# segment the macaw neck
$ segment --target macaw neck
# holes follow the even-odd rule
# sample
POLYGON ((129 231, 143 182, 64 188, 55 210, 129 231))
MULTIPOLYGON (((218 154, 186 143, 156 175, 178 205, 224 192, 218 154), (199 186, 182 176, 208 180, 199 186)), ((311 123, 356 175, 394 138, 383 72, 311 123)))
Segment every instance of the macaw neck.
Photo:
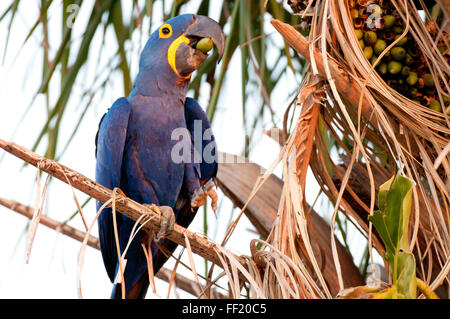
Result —
POLYGON ((157 65, 157 66, 141 68, 134 83, 133 88, 130 94, 130 97, 137 95, 162 97, 167 96, 172 100, 175 98, 181 99, 184 105, 184 103, 189 84, 189 80, 185 81, 180 81, 180 79, 172 70, 168 69, 168 65, 157 65))

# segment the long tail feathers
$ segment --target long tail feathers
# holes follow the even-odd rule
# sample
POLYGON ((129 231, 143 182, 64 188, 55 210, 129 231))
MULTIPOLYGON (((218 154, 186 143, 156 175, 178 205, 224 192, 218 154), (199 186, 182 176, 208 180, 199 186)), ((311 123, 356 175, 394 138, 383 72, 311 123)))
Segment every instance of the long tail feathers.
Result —
MULTIPOLYGON (((140 279, 133 285, 127 294, 126 293, 125 299, 144 299, 146 295, 149 285, 149 281, 148 274, 144 273, 140 279)), ((111 299, 122 299, 122 293, 121 284, 115 284, 113 287, 112 293, 111 295, 111 299)))

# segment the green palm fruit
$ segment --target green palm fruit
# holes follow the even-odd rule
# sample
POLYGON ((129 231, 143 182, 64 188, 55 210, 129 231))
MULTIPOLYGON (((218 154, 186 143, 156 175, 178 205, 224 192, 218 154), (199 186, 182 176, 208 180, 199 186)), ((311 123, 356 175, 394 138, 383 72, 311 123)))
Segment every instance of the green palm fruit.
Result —
POLYGON ((373 55, 370 60, 371 64, 371 65, 375 65, 376 59, 377 61, 378 57, 379 56, 373 55))
POLYGON ((414 62, 414 61, 413 57, 409 54, 407 53, 405 57, 405 64, 408 66, 412 65, 414 62))
POLYGON ((363 33, 360 29, 355 29, 355 33, 357 37, 358 40, 361 40, 362 39, 364 34, 363 33))
POLYGON ((384 24, 384 28, 387 29, 388 29, 395 25, 396 20, 395 16, 391 15, 385 15, 383 16, 384 24))
POLYGON ((361 49, 364 49, 365 48, 365 44, 363 39, 359 40, 359 42, 361 49))
POLYGON ((428 73, 423 76, 424 84, 425 86, 429 88, 433 88, 435 87, 435 83, 433 77, 430 73, 428 73))
POLYGON ((387 68, 389 73, 395 75, 393 74, 398 74, 402 69, 402 64, 400 62, 392 60, 392 61, 389 62, 387 68))
POLYGON ((387 64, 385 63, 381 63, 378 68, 378 72, 383 75, 385 75, 387 72, 387 64))
POLYGON ((401 73, 402 76, 406 77, 408 76, 410 72, 410 68, 407 66, 403 66, 401 73))
POLYGON ((430 102, 429 107, 433 110, 439 112, 443 111, 442 110, 441 105, 439 101, 435 99, 432 99, 430 102))
POLYGON ((373 54, 373 48, 370 46, 366 46, 363 51, 364 54, 369 61, 372 58, 373 54))
POLYGON ((409 87, 408 94, 411 98, 413 98, 417 95, 418 91, 416 87, 411 87, 410 89, 409 87))
POLYGON ((364 35, 364 41, 366 44, 367 45, 372 45, 376 43, 377 39, 377 34, 373 31, 366 31, 364 35))
MULTIPOLYGON (((408 41, 408 39, 405 35, 396 45, 399 46, 403 46, 401 47, 405 46, 408 41)), ((395 40, 396 40, 402 36, 399 34, 395 35, 394 41, 395 40)))
POLYGON ((397 34, 402 34, 403 32, 403 27, 397 25, 392 27, 392 31, 397 34))
MULTIPOLYGON (((419 104, 439 112, 450 112, 450 97, 438 95, 433 77, 415 40, 409 35, 402 36, 405 31, 405 22, 400 17, 393 5, 388 1, 348 0, 350 14, 352 18, 356 36, 364 55, 382 78, 386 81, 387 85, 419 104), (368 24, 369 14, 376 14, 379 22, 381 16, 381 29, 378 23, 376 29, 368 24), (393 41, 398 42, 387 52, 386 48, 391 45, 393 41), (379 59, 378 66, 374 63, 379 59), (366 4, 372 4, 369 8, 366 4), (382 53, 384 58, 380 59, 382 53)), ((449 51, 442 42, 436 42, 437 49, 448 60, 446 55, 449 51)))
POLYGON ((375 54, 380 55, 385 49, 387 45, 385 41, 380 39, 378 39, 374 45, 373 49, 374 49, 375 54))
POLYGON ((397 47, 397 46, 391 49, 391 53, 393 58, 398 61, 402 61, 406 56, 406 50, 402 47, 397 47))
POLYGON ((444 104, 448 104, 450 100, 450 98, 444 95, 442 97, 444 104))
POLYGON ((196 48, 204 53, 206 53, 212 49, 213 45, 213 43, 211 39, 209 38, 202 38, 201 41, 200 39, 196 45, 196 48))
POLYGON ((418 76, 416 72, 409 72, 408 77, 407 75, 406 81, 410 86, 414 86, 417 82, 418 80, 418 76))

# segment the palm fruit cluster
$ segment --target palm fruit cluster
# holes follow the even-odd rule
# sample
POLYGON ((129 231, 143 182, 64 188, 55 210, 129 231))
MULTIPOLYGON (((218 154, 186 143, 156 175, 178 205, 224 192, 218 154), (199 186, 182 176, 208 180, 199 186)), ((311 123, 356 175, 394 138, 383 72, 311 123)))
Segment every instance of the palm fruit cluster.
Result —
MULTIPOLYGON (((380 54, 395 41, 401 38, 390 50, 385 52, 382 58, 376 65, 376 70, 390 87, 420 104, 436 111, 441 112, 449 107, 450 101, 447 97, 443 96, 444 109, 442 106, 436 88, 436 84, 425 59, 413 37, 408 33, 402 37, 405 27, 405 23, 393 6, 390 1, 382 0, 375 1, 363 0, 348 0, 350 12, 356 36, 367 59, 374 65, 380 54)), ((448 63, 450 59, 449 49, 450 45, 449 35, 444 32, 437 43, 437 47, 448 63)), ((431 36, 435 39, 438 34, 438 29, 434 21, 428 21, 426 24, 431 36)), ((441 87, 445 87, 443 83, 439 83, 441 87)), ((446 79, 447 83, 450 79, 446 79)))

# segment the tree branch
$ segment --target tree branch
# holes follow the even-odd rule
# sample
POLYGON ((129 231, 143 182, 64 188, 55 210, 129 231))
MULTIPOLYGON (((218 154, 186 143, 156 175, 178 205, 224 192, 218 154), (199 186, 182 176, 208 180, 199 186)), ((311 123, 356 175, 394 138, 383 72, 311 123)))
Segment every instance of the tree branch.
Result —
MULTIPOLYGON (((43 214, 40 219, 40 223, 47 227, 59 232, 80 242, 84 240, 86 233, 64 223, 55 220, 43 214)), ((4 199, 0 197, 0 205, 1 205, 26 217, 32 219, 34 211, 32 207, 25 205, 16 201, 4 199)), ((177 287, 195 296, 199 296, 198 286, 196 282, 180 274, 176 274, 174 280, 177 287)), ((169 283, 170 281, 172 271, 166 268, 161 268, 155 276, 164 281, 169 283)), ((89 235, 87 244, 91 247, 98 250, 100 249, 99 245, 99 241, 97 237, 89 235)), ((214 289, 211 291, 213 296, 216 298, 222 299, 226 297, 214 289)))
MULTIPOLYGON (((45 215, 41 215, 40 219, 40 223, 47 227, 57 231, 69 237, 78 241, 83 242, 86 235, 86 233, 68 225, 64 223, 55 220, 45 215)), ((32 207, 24 205, 16 201, 12 200, 5 199, 0 197, 0 205, 10 209, 26 217, 31 220, 33 218, 34 210, 32 207)), ((90 235, 86 244, 93 248, 99 249, 99 242, 98 238, 90 235)))
MULTIPOLYGON (((43 157, 17 144, 0 139, 0 147, 17 157, 64 182, 103 203, 113 198, 113 192, 110 190, 79 173, 55 161, 43 157)), ((185 235, 188 238, 192 252, 223 268, 223 266, 217 254, 218 245, 200 236, 175 223, 173 231, 166 238, 186 248, 185 235)), ((160 227, 160 216, 152 210, 120 194, 116 194, 115 204, 118 211, 130 218, 137 221, 142 215, 146 216, 142 222, 148 220, 145 225, 144 229, 155 232, 159 231, 160 227)), ((243 267, 247 268, 244 259, 238 256, 234 256, 243 267)))

